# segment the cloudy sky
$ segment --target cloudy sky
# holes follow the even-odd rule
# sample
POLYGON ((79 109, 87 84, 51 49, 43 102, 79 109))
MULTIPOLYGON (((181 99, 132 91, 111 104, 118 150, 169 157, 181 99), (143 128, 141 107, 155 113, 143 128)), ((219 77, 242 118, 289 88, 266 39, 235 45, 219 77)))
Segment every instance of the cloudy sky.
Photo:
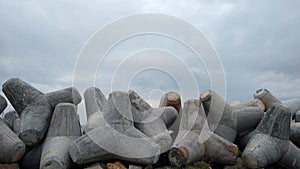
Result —
MULTIPOLYGON (((180 18, 193 25, 205 35, 213 45, 217 52, 224 69, 226 82, 226 99, 229 103, 234 100, 246 101, 251 99, 254 92, 259 88, 267 88, 275 94, 279 99, 286 99, 300 97, 300 12, 300 1, 261 1, 257 0, 239 1, 210 1, 188 0, 183 1, 165 0, 130 0, 125 2, 120 0, 100 1, 61 1, 31 1, 0 0, 0 83, 2 84, 11 77, 18 77, 28 82, 43 92, 47 92, 71 86, 73 85, 73 76, 76 69, 77 60, 81 50, 92 35, 107 24, 120 18, 139 13, 161 13, 180 18)), ((107 54, 103 61, 98 67, 94 75, 95 85, 108 95, 112 88, 111 78, 115 77, 114 82, 116 90, 120 84, 136 91, 146 99, 155 103, 161 93, 172 90, 187 93, 189 98, 197 98, 203 90, 211 88, 210 79, 204 65, 199 60, 195 60, 193 53, 177 41, 166 37, 155 35, 145 35, 131 38, 119 44, 107 54), (179 84, 187 86, 193 86, 193 80, 176 70, 183 70, 184 66, 177 64, 176 60, 146 54, 135 59, 130 60, 121 75, 115 76, 115 72, 128 56, 138 51, 158 48, 172 53, 189 68, 198 86, 197 91, 182 89, 179 84), (157 61, 164 62, 166 67, 172 67, 174 71, 168 72, 159 69, 147 69, 139 71, 129 79, 126 75, 134 66, 157 61)), ((82 93, 84 89, 78 86, 82 93)))

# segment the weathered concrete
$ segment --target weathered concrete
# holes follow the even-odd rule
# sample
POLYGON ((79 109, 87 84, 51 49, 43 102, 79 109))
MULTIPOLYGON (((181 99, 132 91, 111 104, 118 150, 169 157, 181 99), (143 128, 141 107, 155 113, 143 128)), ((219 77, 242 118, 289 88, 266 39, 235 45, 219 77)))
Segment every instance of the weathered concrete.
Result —
POLYGON ((4 120, 0 118, 0 159, 0 163, 11 163, 16 162, 22 158, 25 153, 25 145, 21 139, 7 126, 4 120))
POLYGON ((159 107, 164 107, 171 106, 173 107, 177 110, 178 114, 180 112, 182 108, 181 107, 181 102, 180 95, 178 93, 174 92, 169 92, 165 94, 161 97, 159 107))
POLYGON ((293 118, 294 120, 295 113, 300 110, 300 98, 297 98, 286 100, 281 101, 272 94, 269 90, 265 89, 260 89, 256 91, 254 95, 254 98, 259 99, 264 103, 266 107, 266 111, 268 111, 269 107, 274 103, 282 103, 291 109, 291 115, 293 118))
POLYGON ((56 91, 44 94, 25 82, 20 79, 16 78, 11 78, 3 84, 2 89, 4 93, 15 109, 21 116, 20 136, 27 146, 33 146, 41 142, 43 139, 49 126, 50 120, 55 106, 59 103, 65 102, 77 104, 80 103, 81 99, 79 92, 74 88, 69 88, 56 91))
POLYGON ((84 93, 85 105, 87 115, 87 119, 89 120, 91 115, 96 112, 100 111, 103 112, 105 108, 107 103, 107 99, 106 98, 100 89, 95 87, 91 87, 87 89, 86 89, 84 93))
POLYGON ((230 141, 230 142, 234 142, 236 138, 237 134, 250 129, 255 128, 260 121, 264 114, 260 107, 247 107, 231 106, 224 101, 215 91, 207 90, 200 94, 200 100, 203 104, 206 115, 210 114, 212 116, 207 120, 210 122, 210 126, 216 126, 214 132, 224 138, 230 141))
POLYGON ((254 96, 253 94, 254 99, 259 99, 264 103, 265 107, 265 111, 269 111, 270 108, 272 104, 277 103, 281 103, 281 101, 274 96, 269 90, 265 89, 258 89, 254 94, 254 96))
POLYGON ((282 103, 291 109, 291 114, 294 120, 295 116, 295 113, 298 111, 300 111, 300 98, 295 98, 293 99, 283 100, 282 103))
POLYGON ((284 167, 288 169, 299 169, 300 165, 300 149, 294 145, 294 144, 290 142, 289 147, 287 151, 283 156, 277 163, 284 167))
POLYGON ((0 164, 0 168, 3 169, 19 169, 19 165, 16 163, 12 163, 10 164, 0 164))
POLYGON ((104 95, 100 89, 95 87, 87 88, 84 94, 85 103, 87 118, 87 122, 84 128, 84 132, 86 133, 99 126, 100 126, 99 122, 102 117, 103 119, 103 112, 106 106, 107 102, 107 100, 104 95))
POLYGON ((177 137, 179 129, 182 113, 181 100, 180 96, 178 93, 174 92, 168 92, 161 97, 159 107, 166 107, 170 106, 175 108, 177 110, 178 114, 176 119, 174 120, 176 121, 170 121, 170 123, 166 123, 167 127, 172 133, 170 134, 173 141, 177 137))
POLYGON ((169 153, 169 159, 172 165, 180 167, 205 158, 210 161, 219 163, 232 164, 236 163, 238 152, 238 147, 232 143, 210 131, 210 130, 205 122, 205 114, 204 110, 202 106, 198 100, 187 100, 184 104, 181 123, 180 124, 178 136, 175 141, 169 153))
POLYGON ((0 95, 0 115, 2 113, 7 106, 7 102, 5 98, 4 97, 0 95))
POLYGON ((300 122, 300 110, 296 112, 295 115, 295 122, 300 122))
POLYGON ((4 118, 3 118, 5 121, 8 127, 17 134, 19 134, 20 128, 20 119, 19 115, 16 111, 12 110, 12 111, 7 112, 4 114, 4 118))
POLYGON ((135 127, 141 131, 152 139, 157 143, 160 145, 160 152, 163 153, 169 150, 173 142, 173 141, 166 126, 167 123, 171 121, 175 121, 175 120, 177 116, 177 112, 175 108, 171 107, 157 108, 153 108, 135 92, 133 91, 129 91, 128 94, 130 99, 132 112, 133 114, 133 119, 135 123, 135 127))
POLYGON ((254 136, 254 135, 259 133, 259 131, 257 130, 250 130, 239 134, 237 138, 237 144, 239 148, 239 150, 243 151, 245 148, 251 137, 254 136))
POLYGON ((75 140, 71 145, 69 149, 69 153, 73 161, 80 164, 99 161, 111 159, 121 159, 136 163, 147 164, 153 164, 157 162, 160 152, 160 147, 154 141, 134 127, 133 124, 131 105, 128 93, 116 91, 109 94, 108 102, 103 114, 104 118, 99 122, 101 125, 75 140))
POLYGON ((263 102, 261 100, 257 99, 254 99, 249 101, 242 103, 244 102, 235 102, 230 104, 230 106, 243 107, 258 107, 263 111, 265 111, 265 106, 263 102))
POLYGON ((156 119, 152 121, 147 121, 146 117, 146 122, 140 121, 142 122, 136 122, 135 124, 136 128, 140 130, 141 131, 160 145, 160 152, 163 153, 169 150, 173 142, 173 141, 167 128, 165 124, 166 121, 171 121, 168 119, 176 117, 176 110, 172 107, 166 107, 164 108, 154 108, 150 110, 142 112, 140 113, 143 114, 147 114, 151 115, 155 114, 159 114, 162 112, 162 117, 164 113, 166 115, 163 117, 170 117, 166 120, 164 120, 161 116, 156 119), (168 114, 171 116, 166 116, 168 114))
POLYGON ((252 168, 261 168, 278 161, 286 154, 289 148, 290 144, 289 137, 290 139, 290 121, 291 123, 290 113, 291 113, 289 108, 281 104, 276 103, 272 103, 272 105, 268 107, 269 110, 266 115, 265 115, 256 129, 258 132, 251 136, 243 153, 242 156, 243 161, 247 167, 252 168))
POLYGON ((291 123, 290 134, 290 140, 298 147, 300 147, 300 123, 291 122, 293 123, 291 123))
POLYGON ((76 111, 76 106, 70 103, 59 103, 55 108, 47 134, 46 138, 43 144, 43 148, 40 165, 40 169, 63 169, 72 167, 72 162, 68 152, 69 146, 72 142, 72 141, 81 136, 81 132, 79 120, 76 111))
POLYGON ((40 165, 41 156, 43 147, 42 144, 38 144, 40 145, 37 145, 28 152, 26 154, 22 160, 21 164, 21 168, 24 169, 39 169, 40 165))

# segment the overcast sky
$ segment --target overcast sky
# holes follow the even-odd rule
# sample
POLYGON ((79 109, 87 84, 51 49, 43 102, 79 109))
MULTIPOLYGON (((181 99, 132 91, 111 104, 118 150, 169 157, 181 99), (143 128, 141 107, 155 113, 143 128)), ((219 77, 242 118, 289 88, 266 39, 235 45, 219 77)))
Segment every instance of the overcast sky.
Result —
MULTIPOLYGON (((120 0, 70 1, 31 1, 0 0, 0 83, 2 84, 11 77, 18 77, 28 82, 43 92, 47 92, 71 86, 77 58, 81 49, 89 38, 100 28, 114 20, 133 14, 149 12, 168 14, 185 20, 193 25, 203 33, 212 43, 218 53, 224 69, 227 89, 226 101, 230 102, 234 100, 246 101, 252 99, 254 91, 259 88, 267 88, 275 94, 278 98, 283 99, 295 98, 300 96, 300 12, 300 1, 261 1, 257 0, 239 1, 210 1, 188 0, 180 1, 168 0, 148 0, 124 1, 120 0)), ((105 95, 109 94, 111 88, 110 79, 119 63, 130 53, 149 48, 160 48, 174 53, 191 68, 199 86, 199 91, 190 97, 195 99, 204 89, 209 89, 211 85, 206 71, 201 63, 193 61, 192 53, 177 42, 162 36, 148 35, 132 38, 120 44, 106 56, 95 77, 95 85, 103 90, 105 95)), ((135 90, 148 100, 156 100, 160 93, 172 90, 181 92, 177 83, 181 82, 187 85, 192 82, 185 77, 176 78, 160 70, 146 70, 137 74, 129 84, 129 88, 135 90)), ((141 64, 142 60, 137 59, 130 62, 132 65, 141 64)), ((115 79, 117 83, 122 83, 122 79, 115 79)), ((153 56, 150 60, 157 59, 153 56)))

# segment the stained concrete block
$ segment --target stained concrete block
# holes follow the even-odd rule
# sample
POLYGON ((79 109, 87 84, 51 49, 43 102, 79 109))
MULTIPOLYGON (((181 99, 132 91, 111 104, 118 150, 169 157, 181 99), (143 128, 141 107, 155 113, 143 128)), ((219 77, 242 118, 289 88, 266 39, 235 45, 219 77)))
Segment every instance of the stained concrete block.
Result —
POLYGON ((81 136, 81 132, 79 120, 77 114, 75 105, 68 103, 59 103, 55 108, 51 121, 47 134, 46 138, 43 144, 42 157, 41 155, 40 169, 63 169, 72 167, 72 162, 68 152, 70 144, 72 143, 72 141, 81 136))

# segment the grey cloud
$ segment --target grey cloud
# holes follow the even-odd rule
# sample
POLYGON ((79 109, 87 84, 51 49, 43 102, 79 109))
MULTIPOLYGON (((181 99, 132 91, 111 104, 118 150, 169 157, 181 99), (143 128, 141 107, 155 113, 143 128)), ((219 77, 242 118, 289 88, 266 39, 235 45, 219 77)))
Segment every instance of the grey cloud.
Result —
MULTIPOLYGON (((91 35, 106 24, 118 18, 141 12, 161 12, 182 18, 194 25, 206 35, 216 47, 224 67, 227 84, 227 100, 250 100, 256 89, 263 87, 268 88, 277 96, 282 99, 300 97, 299 89, 300 83, 300 61, 299 57, 300 49, 300 22, 299 1, 261 1, 257 0, 251 1, 200 1, 196 0, 178 1, 169 0, 121 1, 116 0, 110 1, 36 1, 32 0, 26 1, 10 1, 0 1, 0 18, 1 22, 0 43, 0 81, 1 85, 10 77, 20 77, 29 82, 44 92, 66 87, 71 85, 77 57, 82 47, 91 35)), ((120 44, 109 54, 96 74, 96 81, 95 85, 103 89, 106 95, 110 92, 110 79, 119 62, 126 56, 134 51, 145 48, 160 48, 170 51, 179 56, 189 66, 196 76, 201 91, 210 88, 209 78, 203 64, 192 53, 178 43, 163 37, 135 37, 131 40, 120 44)), ((157 72, 139 74, 132 82, 131 87, 147 98, 150 90, 164 86, 162 90, 174 90, 178 89, 174 81, 157 72), (153 83, 150 79, 154 77, 158 79, 153 83)), ((138 64, 138 60, 132 64, 138 64)))

